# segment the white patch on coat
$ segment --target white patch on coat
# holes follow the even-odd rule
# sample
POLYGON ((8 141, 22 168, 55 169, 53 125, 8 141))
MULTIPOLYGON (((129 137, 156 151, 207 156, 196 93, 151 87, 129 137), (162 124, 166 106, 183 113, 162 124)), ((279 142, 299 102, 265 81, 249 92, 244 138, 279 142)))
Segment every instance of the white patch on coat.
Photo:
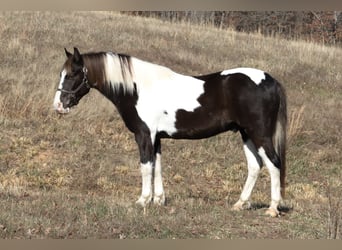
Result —
POLYGON ((137 85, 139 95, 136 107, 138 113, 140 117, 147 125, 150 128, 151 134, 163 131, 170 135, 171 135, 177 131, 175 127, 176 117, 176 111, 182 109, 189 112, 192 112, 201 105, 198 101, 198 97, 204 93, 204 81, 192 77, 179 74, 174 72, 168 68, 142 61, 137 58, 132 59, 134 75, 134 81, 137 85))
POLYGON ((241 67, 243 68, 237 68, 233 69, 225 70, 221 72, 221 75, 226 75, 238 73, 241 73, 247 76, 257 85, 259 85, 263 79, 264 81, 265 79, 265 72, 261 70, 253 68, 247 68, 241 67))
MULTIPOLYGON (((59 90, 57 90, 55 95, 54 100, 53 106, 56 111, 60 113, 67 113, 69 112, 69 108, 64 109, 63 106, 63 102, 62 104, 60 97, 61 99, 61 91, 59 90)), ((65 69, 61 72, 61 76, 59 84, 58 89, 63 89, 63 83, 65 78, 67 74, 67 71, 65 69)))

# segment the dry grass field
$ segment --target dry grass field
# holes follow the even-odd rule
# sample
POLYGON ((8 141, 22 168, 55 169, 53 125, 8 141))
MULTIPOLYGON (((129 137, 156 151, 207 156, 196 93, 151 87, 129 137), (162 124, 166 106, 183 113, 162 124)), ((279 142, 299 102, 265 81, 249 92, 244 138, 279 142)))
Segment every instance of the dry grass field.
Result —
POLYGON ((310 43, 216 29, 208 26, 197 26, 186 23, 168 23, 157 20, 106 12, 2 12, 0 19, 0 238, 114 238, 151 238, 272 239, 342 239, 342 233, 342 129, 342 49, 310 43), (162 165, 167 204, 163 207, 148 206, 146 214, 134 203, 140 194, 141 183, 138 152, 132 135, 125 127, 113 105, 93 89, 69 115, 60 117, 51 108, 59 77, 59 72, 65 59, 64 47, 70 50, 76 45, 81 52, 109 50, 133 55, 139 58, 167 66, 178 72, 191 75, 203 74, 240 66, 256 67, 267 71, 282 83, 287 90, 289 115, 287 193, 283 206, 283 216, 271 219, 263 214, 270 199, 269 173, 263 168, 252 195, 252 209, 239 212, 229 210, 239 196, 247 174, 247 169, 240 136, 230 132, 204 140, 193 141, 179 140, 164 140, 162 165))

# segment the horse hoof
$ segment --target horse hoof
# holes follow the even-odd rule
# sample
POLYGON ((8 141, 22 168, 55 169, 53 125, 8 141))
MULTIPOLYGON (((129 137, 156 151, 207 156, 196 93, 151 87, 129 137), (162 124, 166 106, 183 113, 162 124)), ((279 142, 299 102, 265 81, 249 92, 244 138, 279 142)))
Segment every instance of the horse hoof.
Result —
POLYGON ((247 209, 251 208, 250 207, 250 202, 248 201, 242 201, 240 200, 236 202, 231 209, 233 211, 241 211, 247 209))
POLYGON ((154 196, 153 201, 153 203, 160 206, 165 205, 165 196, 163 193, 162 195, 156 196, 154 196))
POLYGON ((239 204, 237 204, 233 205, 233 207, 231 209, 231 211, 242 211, 243 210, 243 206, 239 204))
POLYGON ((274 218, 276 217, 280 217, 280 214, 278 210, 273 208, 268 208, 265 213, 267 215, 274 218))
POLYGON ((241 211, 244 209, 241 207, 233 206, 231 209, 231 211, 241 211))
POLYGON ((147 197, 141 196, 136 202, 136 204, 141 206, 145 208, 146 207, 149 202, 150 204, 151 198, 152 197, 147 197))

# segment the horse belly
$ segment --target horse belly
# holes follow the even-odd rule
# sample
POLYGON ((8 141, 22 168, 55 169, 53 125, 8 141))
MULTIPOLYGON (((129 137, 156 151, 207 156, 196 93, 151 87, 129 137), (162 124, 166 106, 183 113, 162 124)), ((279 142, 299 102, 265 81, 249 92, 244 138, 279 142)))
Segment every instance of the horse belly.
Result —
POLYGON ((192 112, 188 112, 184 110, 178 110, 176 113, 176 119, 175 124, 176 132, 172 134, 172 138, 181 139, 198 139, 207 138, 229 130, 234 130, 238 129, 236 124, 232 121, 229 120, 223 111, 217 110, 214 112, 206 112, 199 109, 192 112))

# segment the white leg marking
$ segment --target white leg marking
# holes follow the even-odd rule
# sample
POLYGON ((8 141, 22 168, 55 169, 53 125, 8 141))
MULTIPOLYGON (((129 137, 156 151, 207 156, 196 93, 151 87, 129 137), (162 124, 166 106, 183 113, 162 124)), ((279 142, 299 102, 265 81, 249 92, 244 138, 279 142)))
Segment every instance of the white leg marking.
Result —
POLYGON ((271 180, 271 198, 272 200, 270 206, 266 212, 266 214, 275 217, 279 216, 279 212, 277 208, 281 200, 280 177, 280 170, 274 166, 274 165, 271 161, 267 156, 265 151, 261 146, 258 151, 266 166, 270 174, 271 180))
POLYGON ((161 154, 157 153, 156 158, 154 174, 154 197, 153 201, 155 204, 162 205, 165 203, 165 198, 162 180, 161 158, 161 154))
POLYGON ((235 210, 242 210, 245 203, 248 202, 249 207, 250 205, 248 201, 251 195, 251 194, 259 174, 260 170, 261 162, 256 158, 257 152, 255 147, 253 143, 249 140, 244 144, 244 150, 247 161, 248 171, 248 176, 239 199, 234 205, 232 209, 235 210))
POLYGON ((140 197, 137 201, 136 203, 144 207, 151 201, 152 197, 152 163, 150 162, 145 163, 147 164, 141 164, 142 184, 142 193, 140 197))

